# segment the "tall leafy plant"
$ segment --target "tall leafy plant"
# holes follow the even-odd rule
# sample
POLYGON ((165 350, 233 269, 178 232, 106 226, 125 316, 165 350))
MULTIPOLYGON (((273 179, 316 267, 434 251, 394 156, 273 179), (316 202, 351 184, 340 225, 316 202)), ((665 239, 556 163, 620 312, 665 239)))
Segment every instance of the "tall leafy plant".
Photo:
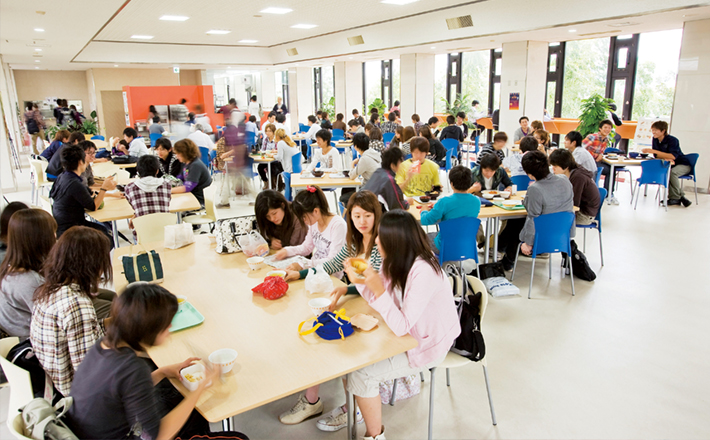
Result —
MULTIPOLYGON (((455 117, 459 112, 463 112, 464 114, 468 114, 472 112, 472 108, 469 103, 472 102, 468 95, 460 94, 456 94, 455 99, 451 102, 447 101, 445 98, 441 98, 445 105, 445 112, 447 115, 451 115, 455 117)), ((471 128, 473 127, 473 123, 467 122, 465 123, 471 128)))
POLYGON ((89 118, 83 120, 81 124, 78 123, 74 120, 60 126, 50 126, 46 131, 48 138, 53 139, 57 131, 64 129, 70 132, 80 132, 86 135, 98 135, 99 133, 97 117, 96 111, 92 111, 89 118))
POLYGON ((369 115, 372 108, 376 108, 378 110, 378 114, 381 120, 384 118, 384 115, 387 110, 385 102, 380 98, 376 98, 368 107, 368 115, 369 115))
POLYGON ((330 120, 335 120, 335 99, 336 98, 332 97, 326 102, 322 103, 320 110, 323 111, 327 112, 328 115, 330 120))
POLYGON ((607 111, 612 100, 605 98, 598 94, 594 94, 588 98, 581 101, 581 107, 582 113, 579 117, 580 122, 577 129, 581 134, 584 137, 599 131, 599 123, 607 118, 607 111))

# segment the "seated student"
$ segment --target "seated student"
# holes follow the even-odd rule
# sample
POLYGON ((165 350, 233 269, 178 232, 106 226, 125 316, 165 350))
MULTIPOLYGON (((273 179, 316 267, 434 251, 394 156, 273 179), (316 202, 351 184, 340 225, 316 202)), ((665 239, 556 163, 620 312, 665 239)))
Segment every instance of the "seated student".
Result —
POLYGON ((604 183, 604 187, 609 193, 610 183, 612 188, 615 182, 615 176, 610 176, 610 165, 603 162, 604 156, 604 152, 609 145, 609 135, 612 129, 612 122, 608 120, 604 120, 600 122, 599 127, 600 131, 589 135, 582 141, 582 145, 593 157, 598 167, 602 168, 602 175, 605 176, 604 183))
POLYGON ((333 126, 330 121, 328 113, 325 111, 321 112, 322 118, 319 124, 321 128, 331 130, 333 129, 333 126))
POLYGON ((360 126, 364 126, 365 124, 365 122, 364 117, 360 115, 358 110, 357 109, 353 109, 352 112, 353 120, 357 121, 360 126))
POLYGON ((529 135, 533 135, 533 131, 529 125, 529 118, 526 116, 522 116, 519 120, 520 127, 515 131, 514 136, 514 143, 517 144, 521 141, 521 139, 529 135))
POLYGON ((185 125, 194 125, 196 124, 195 115, 196 117, 195 113, 191 112, 189 112, 188 115, 188 119, 185 123, 185 125))
POLYGON ((10 336, 18 336, 22 342, 30 336, 30 323, 33 307, 33 296, 38 287, 42 285, 44 280, 40 274, 43 263, 56 241, 56 222, 50 214, 40 209, 24 209, 13 214, 9 225, 8 238, 9 248, 0 268, 0 330, 10 336))
POLYGON ((411 154, 411 149, 410 142, 416 135, 413 127, 409 126, 403 128, 401 136, 399 138, 399 143, 397 146, 402 150, 405 157, 411 154))
POLYGON ((200 153, 198 148, 192 140, 184 139, 176 142, 174 147, 177 158, 184 165, 182 173, 177 177, 183 182, 183 186, 173 187, 171 190, 172 194, 176 194, 190 192, 196 197, 201 206, 205 207, 204 189, 210 186, 212 182, 209 170, 200 158, 200 153))
MULTIPOLYGON (((550 173, 548 159, 544 152, 536 151, 530 151, 523 156, 522 164, 525 171, 533 181, 529 186, 523 203, 527 211, 527 217, 523 219, 509 219, 499 238, 499 250, 506 253, 502 259, 504 270, 512 270, 514 263, 518 246, 522 241, 521 252, 526 255, 531 255, 535 236, 534 219, 540 215, 561 212, 573 212, 573 187, 567 178, 550 173)), ((574 237, 575 227, 573 223, 570 236, 574 237)))
POLYGON ((678 178, 691 172, 690 162, 680 149, 679 140, 675 137, 668 134, 668 123, 664 121, 655 121, 651 127, 653 137, 652 144, 652 148, 646 148, 642 149, 642 153, 654 154, 656 158, 670 161, 672 166, 669 178, 669 182, 668 205, 677 205, 681 204, 685 207, 692 205, 692 202, 685 197, 678 178))
POLYGON ((411 118, 413 125, 413 127, 417 136, 420 136, 420 128, 425 125, 421 120, 419 115, 417 114, 413 114, 411 118))
MULTIPOLYGON (((262 145, 261 151, 264 152, 272 150, 276 150, 275 127, 273 124, 266 124, 265 130, 265 134, 262 145)), ((275 188, 277 183, 279 174, 283 173, 283 167, 280 161, 273 160, 270 165, 272 189, 275 188)), ((265 163, 257 164, 257 170, 263 183, 263 188, 267 189, 269 180, 267 174, 269 167, 269 165, 265 163)))
POLYGON ((358 121, 359 120, 353 119, 348 122, 349 131, 345 133, 347 137, 352 137, 354 134, 359 133, 364 133, 364 125, 360 125, 358 121))
POLYGON ((466 116, 465 112, 458 112, 456 115, 456 125, 462 132, 464 138, 465 140, 468 136, 468 126, 465 122, 466 116))
POLYGON ((440 140, 449 139, 449 138, 458 140, 460 142, 464 141, 463 131, 456 125, 456 120, 453 115, 448 115, 446 119, 447 126, 443 128, 439 137, 440 140))
POLYGON ((347 126, 344 121, 344 116, 341 112, 336 115, 336 121, 334 121, 332 125, 334 130, 335 129, 339 129, 344 131, 344 133, 347 129, 347 126))
POLYGON ((347 382, 347 388, 355 397, 366 424, 365 439, 385 439, 379 388, 379 382, 415 374, 437 366, 444 360, 454 341, 461 332, 449 282, 431 249, 424 231, 411 214, 401 211, 393 211, 384 214, 380 222, 377 241, 382 260, 382 266, 379 272, 370 267, 364 271, 365 279, 357 277, 351 265, 346 262, 346 272, 364 298, 383 318, 387 326, 398 336, 411 335, 418 341, 418 347, 353 372, 347 382))
POLYGON ((258 131, 259 131, 257 124, 257 120, 256 116, 252 114, 249 118, 247 122, 245 124, 245 131, 248 132, 253 133, 254 138, 256 141, 258 131))
POLYGON ((395 178, 403 162, 403 154, 400 148, 388 148, 382 155, 382 167, 374 172, 366 184, 361 187, 361 191, 368 190, 372 192, 378 197, 378 201, 382 204, 384 211, 399 209, 405 210, 409 208, 409 201, 405 199, 400 186, 396 184, 395 178))
POLYGON ((478 194, 485 190, 499 190, 500 185, 504 185, 505 191, 511 191, 512 183, 505 170, 500 167, 501 163, 497 155, 489 154, 482 157, 478 162, 478 166, 473 169, 472 174, 471 186, 468 190, 469 193, 474 193, 478 194))
POLYGON ((580 133, 576 131, 570 131, 565 137, 565 148, 571 152, 576 163, 581 167, 592 173, 594 180, 597 172, 597 164, 591 154, 582 145, 583 139, 580 133))
POLYGON ((46 280, 33 296, 34 306, 30 327, 30 340, 35 353, 44 370, 51 378, 56 389, 64 397, 69 396, 74 373, 88 351, 105 331, 104 320, 109 314, 111 302, 98 297, 100 282, 112 282, 111 256, 109 252, 111 241, 104 235, 94 229, 78 226, 70 229, 58 239, 44 263, 42 274, 46 280))
POLYGON ((528 175, 524 172, 521 161, 526 152, 538 150, 538 142, 531 136, 527 136, 521 140, 519 146, 521 152, 514 152, 505 158, 503 162, 503 166, 510 177, 522 175, 528 175))
MULTIPOLYGON (((286 133, 282 127, 281 129, 276 129, 274 136, 274 140, 276 141, 276 145, 277 153, 275 157, 276 161, 280 162, 285 172, 292 173, 293 171, 293 166, 292 157, 301 153, 294 142, 286 133)), ((303 162, 303 157, 300 156, 301 162, 303 162)))
POLYGON ((8 247, 7 245, 8 241, 9 223, 12 216, 15 212, 26 209, 30 209, 31 208, 24 203, 20 202, 10 202, 3 210, 0 216, 0 261, 2 261, 5 257, 8 247))
MULTIPOLYGON (((171 199, 171 191, 172 187, 169 182, 157 176, 159 172, 159 163, 157 158, 153 154, 140 157, 136 166, 139 179, 125 186, 125 197, 130 204, 134 211, 134 218, 155 213, 168 213, 171 199)), ((137 239, 136 231, 133 228, 132 222, 129 222, 135 238, 137 239)))
POLYGON ((378 113, 376 108, 374 108, 370 110, 374 110, 371 115, 371 116, 367 125, 371 125, 373 127, 377 127, 379 128, 381 126, 380 121, 380 117, 378 113))
POLYGON ((276 113, 272 111, 268 114, 267 119, 263 125, 261 131, 262 135, 265 135, 265 126, 268 124, 272 124, 273 126, 276 122, 276 113))
MULTIPOLYGON (((453 194, 439 199, 435 204, 422 205, 421 219, 420 222, 422 226, 433 225, 446 220, 464 217, 478 217, 481 207, 480 198, 468 193, 471 180, 471 170, 465 166, 459 165, 452 168, 449 173, 449 179, 453 190, 453 194)), ((441 249, 441 243, 439 234, 431 233, 436 236, 434 243, 436 249, 441 249)))
POLYGON ((321 126, 317 122, 316 116, 310 115, 309 114, 307 124, 309 128, 307 132, 303 133, 305 138, 306 139, 312 141, 316 141, 316 133, 321 130, 321 126))
POLYGON ((40 153, 40 156, 44 158, 49 162, 54 155, 63 145, 69 141, 71 134, 68 130, 62 129, 63 130, 58 130, 49 146, 40 153))
POLYGON ((395 122, 396 116, 394 112, 390 112, 387 117, 388 120, 382 123, 381 126, 382 133, 394 133, 399 125, 395 122))
MULTIPOLYGON (((285 247, 275 254, 276 261, 297 255, 304 256, 312 255, 305 268, 315 267, 333 258, 345 243, 347 225, 341 216, 331 214, 327 200, 321 189, 316 186, 308 186, 305 190, 298 193, 294 199, 292 206, 294 214, 308 226, 308 232, 302 245, 285 247)), ((289 266, 289 270, 300 270, 305 269, 296 262, 289 266)), ((335 275, 341 277, 342 273, 335 275)))
POLYGON ((353 160, 352 163, 353 167, 349 174, 350 179, 354 180, 361 176, 362 176, 362 184, 365 185, 375 171, 381 167, 382 157, 378 151, 370 149, 371 142, 367 135, 358 132, 353 138, 353 146, 360 156, 360 158, 353 160))
POLYGON ((316 135, 316 143, 319 149, 312 146, 313 157, 305 172, 309 173, 315 170, 319 165, 319 169, 327 173, 334 173, 342 171, 340 153, 336 148, 332 147, 330 142, 332 137, 330 131, 321 128, 316 135))
POLYGON ((550 154, 549 161, 553 169, 554 174, 566 176, 572 185, 574 197, 573 204, 581 209, 575 213, 576 225, 588 225, 592 223, 597 215, 600 202, 600 197, 599 190, 594 180, 594 175, 587 170, 578 166, 574 159, 572 153, 565 149, 557 149, 550 154))
POLYGON ((210 136, 204 133, 204 127, 200 124, 195 124, 195 131, 186 137, 191 140, 199 147, 207 148, 211 150, 215 149, 215 145, 210 136))
POLYGON ((193 409, 206 388, 217 382, 220 374, 220 368, 209 369, 195 391, 191 392, 177 405, 170 401, 177 391, 163 379, 178 379, 181 370, 199 360, 193 356, 181 363, 165 366, 151 372, 149 366, 138 354, 144 352, 149 348, 162 345, 169 337, 169 328, 178 308, 177 298, 163 287, 144 283, 136 283, 128 286, 116 300, 112 310, 112 322, 106 332, 88 352, 76 372, 72 386, 72 405, 67 415, 68 423, 74 433, 81 439, 142 438, 158 439, 165 438, 221 438, 247 439, 245 435, 235 432, 211 433, 208 422, 193 409))
POLYGON ((535 120, 531 122, 530 125, 533 131, 533 133, 538 130, 544 130, 544 126, 542 122, 538 120, 535 120))
POLYGON ((381 130, 377 127, 373 127, 369 132, 368 136, 370 140, 369 145, 369 149, 376 151, 381 154, 385 149, 385 147, 381 130))
MULTIPOLYGON (((376 244, 377 230, 381 213, 381 208, 376 196, 368 190, 359 192, 351 197, 346 209, 347 235, 347 242, 333 258, 323 263, 323 268, 329 275, 343 273, 346 261, 350 258, 362 258, 369 262, 370 267, 379 270, 381 265, 381 258, 376 244)), ((306 389, 292 409, 280 416, 281 422, 285 424, 296 424, 308 418, 323 412, 323 404, 319 397, 319 385, 306 389)), ((337 431, 347 426, 347 409, 346 404, 338 407, 318 420, 316 426, 323 431, 337 431)), ((340 298, 346 294, 358 294, 357 290, 354 285, 350 285, 336 288, 331 294, 332 303, 331 311, 333 311, 340 298)), ((299 271, 287 271, 286 280, 291 281, 305 278, 311 269, 306 269, 299 271)), ((358 409, 356 417, 357 423, 363 423, 362 415, 358 409)))
POLYGON ((440 131, 438 128, 441 123, 441 122, 438 117, 433 116, 428 119, 428 120, 427 124, 429 127, 433 137, 438 138, 440 133, 440 131))
MULTIPOLYGON (((151 124, 148 126, 149 134, 161 134, 165 131, 164 127, 160 124, 160 117, 158 116, 154 116, 151 121, 151 124)), ((192 114, 193 118, 193 122, 191 123, 194 123, 194 114, 192 114)), ((189 123, 190 121, 189 120, 185 123, 189 123)))
POLYGON ((98 230, 110 238, 112 237, 110 232, 101 224, 85 220, 85 210, 93 211, 99 209, 103 202, 107 191, 115 190, 116 184, 113 176, 105 179, 97 195, 93 197, 90 191, 80 177, 86 168, 87 164, 86 154, 82 148, 76 145, 64 147, 61 153, 62 163, 66 172, 60 174, 50 191, 49 197, 53 199, 53 215, 58 224, 57 237, 61 237, 64 232, 73 226, 84 226, 98 230))
POLYGON ((308 229, 303 223, 293 212, 291 205, 280 192, 273 190, 265 190, 258 193, 255 203, 255 214, 259 232, 269 244, 270 248, 275 250, 279 250, 286 246, 296 246, 300 245, 304 242, 308 229))
POLYGON ((150 153, 148 149, 143 138, 138 135, 135 129, 129 127, 123 130, 123 135, 124 139, 129 146, 127 148, 121 144, 117 146, 120 151, 129 156, 137 158, 141 156, 150 153))
POLYGON ((547 153, 550 148, 550 140, 549 133, 544 130, 537 130, 533 133, 533 137, 537 140, 538 144, 538 148, 539 150, 547 153))
POLYGON ((502 163, 504 162, 506 158, 504 150, 507 143, 508 138, 506 132, 499 132, 494 135, 492 143, 487 144, 482 147, 478 156, 479 159, 488 154, 496 154, 502 163))
POLYGON ((176 178, 181 174, 183 165, 177 158, 176 154, 172 150, 172 145, 169 139, 164 137, 156 140, 155 147, 159 160, 159 170, 158 177, 172 176, 176 178))
POLYGON ((85 141, 85 137, 83 133, 79 132, 73 132, 70 136, 68 142, 60 148, 58 150, 52 157, 47 167, 46 172, 47 174, 55 176, 59 176, 64 170, 62 164, 62 159, 61 151, 68 145, 76 145, 80 143, 85 141))
POLYGON ((392 139, 389 144, 388 148, 397 147, 401 146, 404 131, 404 127, 400 125, 396 128, 394 137, 392 139))
POLYGON ((397 174, 396 178, 397 182, 404 194, 410 197, 417 196, 424 196, 426 191, 431 191, 432 187, 440 185, 438 165, 426 158, 429 151, 429 142, 424 138, 420 136, 414 138, 410 141, 412 158, 404 161, 397 174))
POLYGON ((427 125, 423 125, 420 129, 420 135, 428 140, 430 149, 428 158, 434 162, 439 166, 442 167, 446 166, 446 150, 442 143, 432 135, 431 128, 427 125))
POLYGON ((282 113, 277 113, 276 115, 275 122, 274 124, 277 130, 282 129, 284 129, 285 132, 290 133, 291 131, 285 124, 286 119, 286 115, 282 113))

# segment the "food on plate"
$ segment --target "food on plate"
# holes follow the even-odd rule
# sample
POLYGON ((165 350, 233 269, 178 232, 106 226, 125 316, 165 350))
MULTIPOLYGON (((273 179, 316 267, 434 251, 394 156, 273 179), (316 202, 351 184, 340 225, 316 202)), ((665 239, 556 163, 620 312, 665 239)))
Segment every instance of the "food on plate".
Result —
POLYGON ((275 276, 267 276, 262 283, 253 288, 251 292, 262 294, 265 299, 272 300, 278 299, 285 295, 288 290, 289 286, 283 278, 275 276))
POLYGON ((426 196, 420 196, 419 199, 422 203, 428 203, 431 199, 430 197, 426 196))
POLYGON ((368 265, 368 264, 365 260, 357 258, 355 258, 350 260, 350 265, 352 266, 356 273, 361 274, 363 274, 366 269, 367 269, 368 265))

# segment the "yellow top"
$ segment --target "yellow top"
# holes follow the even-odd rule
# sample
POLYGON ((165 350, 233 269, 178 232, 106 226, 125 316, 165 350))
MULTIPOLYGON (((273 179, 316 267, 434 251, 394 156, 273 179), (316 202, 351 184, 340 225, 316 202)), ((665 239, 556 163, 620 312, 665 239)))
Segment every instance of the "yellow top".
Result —
MULTIPOLYGON (((405 197, 424 196, 426 191, 431 191, 433 185, 440 185, 439 176, 439 167, 433 162, 427 159, 421 165, 420 172, 412 177, 404 191, 405 197)), ((407 173, 412 166, 412 159, 408 159, 402 163, 396 176, 396 181, 399 185, 406 180, 407 173)))

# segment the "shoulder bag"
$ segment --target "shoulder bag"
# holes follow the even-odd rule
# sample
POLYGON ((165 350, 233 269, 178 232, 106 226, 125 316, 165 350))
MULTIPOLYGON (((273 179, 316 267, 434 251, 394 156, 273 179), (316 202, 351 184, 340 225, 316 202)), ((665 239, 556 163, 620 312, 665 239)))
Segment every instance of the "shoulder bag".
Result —
POLYGON ((217 221, 215 230, 216 242, 216 247, 215 251, 220 254, 225 254, 241 252, 242 248, 239 242, 239 238, 249 234, 256 229, 256 220, 255 216, 240 217, 225 219, 217 221))

